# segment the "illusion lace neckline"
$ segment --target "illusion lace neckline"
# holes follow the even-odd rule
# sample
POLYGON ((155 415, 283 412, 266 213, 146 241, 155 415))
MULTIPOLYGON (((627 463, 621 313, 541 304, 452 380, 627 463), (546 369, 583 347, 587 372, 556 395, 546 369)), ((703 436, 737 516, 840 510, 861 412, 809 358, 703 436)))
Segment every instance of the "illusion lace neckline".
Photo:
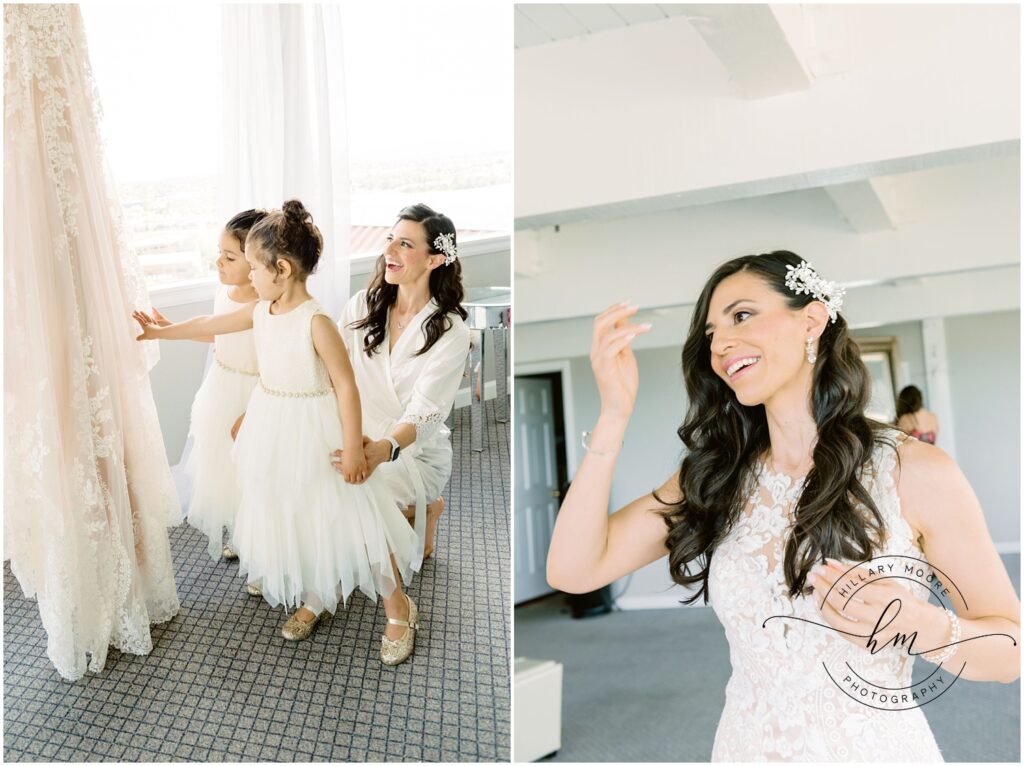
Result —
POLYGON ((788 488, 794 488, 802 486, 805 482, 809 472, 798 477, 794 477, 786 473, 773 470, 770 466, 768 459, 763 458, 758 461, 756 473, 759 480, 767 484, 781 484, 788 488))

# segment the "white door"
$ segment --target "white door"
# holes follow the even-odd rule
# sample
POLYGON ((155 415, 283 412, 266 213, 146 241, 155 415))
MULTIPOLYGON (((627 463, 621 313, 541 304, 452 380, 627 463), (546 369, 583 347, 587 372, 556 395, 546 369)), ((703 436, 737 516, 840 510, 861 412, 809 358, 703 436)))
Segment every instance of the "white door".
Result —
POLYGON ((516 447, 515 496, 514 518, 515 522, 514 603, 520 603, 553 592, 546 580, 546 559, 557 510, 560 504, 555 439, 555 429, 551 380, 520 377, 515 380, 516 447))

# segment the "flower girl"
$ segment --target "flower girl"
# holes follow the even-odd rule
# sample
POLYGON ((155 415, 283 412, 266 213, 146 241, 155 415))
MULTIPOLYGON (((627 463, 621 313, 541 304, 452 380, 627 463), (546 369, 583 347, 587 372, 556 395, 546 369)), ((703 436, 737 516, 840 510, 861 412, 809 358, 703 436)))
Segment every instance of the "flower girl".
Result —
POLYGON ((399 664, 411 655, 418 622, 416 604, 402 592, 402 580, 409 580, 418 539, 387 492, 381 476, 368 474, 363 450, 360 400, 344 344, 334 324, 307 291, 306 279, 316 267, 322 248, 322 236, 301 202, 289 201, 254 226, 247 239, 244 255, 251 267, 250 278, 261 300, 226 315, 200 317, 158 328, 145 314, 134 314, 144 329, 139 339, 184 339, 253 329, 260 376, 233 449, 242 492, 232 540, 249 580, 261 580, 264 598, 272 605, 301 605, 281 628, 285 639, 303 640, 326 613, 333 613, 357 587, 373 600, 381 593, 389 621, 382 640, 381 659, 386 664, 399 664), (331 466, 330 453, 336 444, 343 443, 342 480, 331 466))
MULTIPOLYGON (((258 379, 255 348, 251 331, 213 336, 214 360, 192 404, 190 431, 195 443, 187 461, 187 471, 193 481, 187 520, 209 538, 209 553, 212 558, 238 559, 229 543, 223 543, 225 527, 230 540, 240 496, 240 489, 232 456, 232 428, 245 410, 258 379)), ((247 210, 236 215, 227 223, 220 237, 217 270, 222 285, 214 298, 214 315, 227 314, 257 300, 258 296, 249 279, 250 267, 244 256, 245 242, 250 229, 267 214, 261 210, 247 210)), ((157 325, 164 326, 172 324, 154 309, 157 325)), ((258 593, 254 585, 250 592, 258 593)))

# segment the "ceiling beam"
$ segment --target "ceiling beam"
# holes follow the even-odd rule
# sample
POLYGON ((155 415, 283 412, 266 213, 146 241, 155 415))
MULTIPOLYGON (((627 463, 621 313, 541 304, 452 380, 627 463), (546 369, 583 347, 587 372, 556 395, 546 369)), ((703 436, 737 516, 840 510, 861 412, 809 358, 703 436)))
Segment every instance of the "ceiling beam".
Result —
POLYGON ((858 233, 868 233, 887 230, 894 228, 892 216, 880 194, 876 181, 871 178, 857 181, 824 187, 825 191, 853 230, 858 233))
POLYGON ((770 5, 710 4, 686 5, 687 18, 728 72, 739 93, 747 99, 762 99, 809 89, 813 78, 770 5))
POLYGON ((686 191, 539 214, 515 217, 514 228, 518 230, 579 222, 614 219, 763 196, 865 180, 876 176, 891 175, 1003 157, 1020 155, 1020 139, 1010 140, 918 155, 892 158, 845 167, 820 169, 816 171, 686 191))
MULTIPOLYGON (((518 38, 520 31, 530 34, 524 40, 536 40, 540 42, 550 42, 587 34, 588 30, 564 5, 552 4, 547 5, 535 4, 516 5, 515 10, 517 26, 516 33, 518 38), (538 35, 534 34, 538 29, 546 39, 540 40, 538 35)), ((517 41, 517 47, 523 47, 524 43, 517 41)))

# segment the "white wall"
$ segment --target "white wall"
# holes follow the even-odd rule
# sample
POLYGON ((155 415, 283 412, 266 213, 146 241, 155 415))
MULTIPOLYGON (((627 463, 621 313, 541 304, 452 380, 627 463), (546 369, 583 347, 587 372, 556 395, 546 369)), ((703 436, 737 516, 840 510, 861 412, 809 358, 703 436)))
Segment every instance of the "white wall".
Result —
MULTIPOLYGON (((679 349, 663 348, 636 352, 641 381, 638 400, 624 439, 625 444, 616 466, 610 500, 610 510, 614 510, 656 489, 679 468, 682 455, 682 444, 676 433, 685 413, 686 399, 682 381, 679 349)), ((623 592, 619 603, 628 604, 632 599, 636 607, 660 605, 659 601, 667 598, 666 605, 674 605, 687 594, 672 583, 667 573, 667 562, 662 558, 615 585, 615 593, 623 592)), ((598 417, 600 404, 588 357, 571 359, 575 421, 580 430, 590 430, 598 417)), ((568 437, 579 439, 579 433, 568 437)))
POLYGON ((1020 426, 1020 311, 1013 311, 954 318, 946 321, 945 326, 954 413, 958 461, 982 504, 992 537, 998 543, 1009 545, 1020 541, 1020 426))
MULTIPOLYGON (((150 372, 150 379, 168 459, 171 465, 176 465, 179 461, 188 436, 192 401, 202 381, 211 345, 192 341, 162 341, 160 345, 160 359, 150 372)), ((160 307, 160 311, 171 321, 180 321, 213 312, 212 300, 197 302, 174 306, 160 307)))

